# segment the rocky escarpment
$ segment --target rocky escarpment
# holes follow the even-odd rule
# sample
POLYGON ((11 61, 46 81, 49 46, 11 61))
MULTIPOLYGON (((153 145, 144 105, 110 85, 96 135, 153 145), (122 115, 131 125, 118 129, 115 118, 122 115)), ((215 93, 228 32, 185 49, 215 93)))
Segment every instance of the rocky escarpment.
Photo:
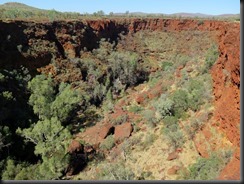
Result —
MULTIPOLYGON (((111 42, 116 40, 121 34, 125 35, 142 30, 161 31, 176 31, 190 30, 209 31, 214 35, 219 46, 220 55, 216 63, 212 68, 211 72, 213 80, 213 88, 215 99, 215 108, 212 126, 218 127, 219 130, 223 132, 236 149, 233 158, 220 175, 220 179, 240 179, 240 23, 207 20, 203 22, 195 20, 159 19, 126 19, 122 20, 93 20, 66 22, 38 23, 17 21, 18 22, 0 22, 0 68, 16 68, 22 65, 28 67, 33 73, 38 68, 45 66, 51 62, 53 58, 74 58, 80 56, 80 52, 84 49, 91 50, 98 47, 98 41, 102 38, 110 38, 111 42)), ((199 149, 200 154, 204 156, 205 150, 199 149)))

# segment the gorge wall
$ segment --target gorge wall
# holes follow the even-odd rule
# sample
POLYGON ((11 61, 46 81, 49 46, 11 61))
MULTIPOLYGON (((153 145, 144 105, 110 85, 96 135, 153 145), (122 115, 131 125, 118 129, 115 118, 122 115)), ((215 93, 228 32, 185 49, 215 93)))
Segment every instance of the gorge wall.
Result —
POLYGON ((72 58, 79 57, 81 49, 91 50, 98 47, 98 41, 102 38, 110 38, 111 41, 116 40, 120 33, 125 35, 142 30, 161 31, 176 31, 190 30, 209 31, 214 35, 219 47, 219 58, 211 70, 213 81, 213 90, 215 98, 214 104, 215 108, 213 116, 213 122, 212 126, 218 126, 221 131, 225 134, 228 139, 236 148, 233 159, 229 162, 220 175, 219 179, 240 179, 240 23, 209 20, 205 20, 203 23, 198 20, 159 19, 129 19, 105 20, 86 20, 82 21, 42 23, 15 21, 16 22, 6 22, 0 21, 0 68, 17 68, 22 65, 28 68, 32 73, 36 73, 36 69, 47 65, 51 62, 52 58, 72 58))

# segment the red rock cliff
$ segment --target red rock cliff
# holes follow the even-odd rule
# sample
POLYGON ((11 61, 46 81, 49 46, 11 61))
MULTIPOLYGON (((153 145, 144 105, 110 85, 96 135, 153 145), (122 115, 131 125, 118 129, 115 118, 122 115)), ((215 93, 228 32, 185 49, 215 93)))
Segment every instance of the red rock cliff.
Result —
POLYGON ((90 50, 97 47, 97 41, 103 37, 115 39, 119 33, 123 32, 127 34, 141 30, 175 31, 190 30, 210 31, 214 34, 219 47, 220 56, 216 63, 211 70, 213 81, 213 88, 215 99, 215 109, 213 118, 219 125, 222 131, 233 144, 236 148, 234 157, 222 172, 219 179, 240 179, 240 23, 207 20, 200 24, 198 20, 157 19, 127 19, 123 20, 120 19, 116 20, 89 20, 81 22, 65 22, 43 23, 37 23, 17 22, 5 23, 0 21, 0 68, 10 64, 17 65, 28 63, 27 66, 37 68, 45 65, 51 61, 50 52, 58 57, 74 57, 79 56, 79 52, 81 48, 86 47, 90 50), (38 44, 40 39, 45 46, 50 49, 41 48, 41 52, 37 52, 35 56, 21 55, 16 47, 21 44, 25 49, 30 47, 34 44, 38 44), (37 59, 37 61, 30 63, 32 59, 37 59))

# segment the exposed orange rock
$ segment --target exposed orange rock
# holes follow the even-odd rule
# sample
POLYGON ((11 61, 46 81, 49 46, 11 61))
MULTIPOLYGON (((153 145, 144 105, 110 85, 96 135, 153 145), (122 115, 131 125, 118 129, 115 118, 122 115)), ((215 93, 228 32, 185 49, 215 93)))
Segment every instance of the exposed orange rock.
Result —
POLYGON ((93 145, 96 149, 103 140, 111 133, 112 133, 113 126, 111 124, 107 123, 99 123, 94 126, 87 128, 84 132, 77 134, 77 139, 80 139, 92 145, 93 145))
POLYGON ((178 158, 178 152, 176 151, 174 151, 170 153, 169 154, 167 158, 168 161, 170 161, 178 158))
POLYGON ((120 142, 124 140, 124 139, 129 137, 130 136, 133 129, 132 125, 128 122, 125 123, 120 125, 115 126, 115 134, 114 132, 115 140, 116 142, 120 142))
POLYGON ((68 152, 71 154, 75 152, 83 152, 84 148, 84 147, 80 142, 76 140, 72 140, 72 141, 69 146, 68 148, 68 152))
POLYGON ((170 175, 178 174, 177 173, 179 169, 180 171, 180 166, 175 165, 173 166, 172 167, 168 169, 167 173, 170 175))
MULTIPOLYGON (((7 67, 9 66, 17 68, 23 65, 32 71, 50 64, 53 54, 58 58, 65 58, 66 53, 72 57, 79 54, 80 49, 85 47, 90 50, 96 48, 98 40, 103 37, 115 39, 122 31, 126 34, 134 33, 141 30, 162 31, 172 31, 195 30, 211 32, 215 38, 219 46, 220 55, 218 60, 211 70, 211 74, 213 79, 213 91, 215 98, 214 106, 216 107, 213 116, 214 127, 218 123, 220 129, 232 144, 237 148, 234 157, 222 172, 220 178, 225 179, 240 179, 240 174, 234 174, 233 171, 240 173, 240 80, 240 23, 209 20, 205 20, 203 24, 199 25, 198 20, 178 19, 153 19, 95 20, 68 22, 39 23, 18 21, 6 23, 0 20, 0 44, 1 48, 0 59, 0 67, 7 67), (44 45, 38 50, 33 50, 36 52, 31 55, 16 49, 20 45, 27 46, 33 48, 38 45, 44 45), (13 34, 10 41, 5 40, 10 33, 13 34), (76 44, 74 45, 67 44, 69 41, 76 44), (73 34, 77 37, 72 38, 73 34)), ((87 129, 86 134, 96 135, 91 139, 86 139, 94 143, 98 143, 103 140, 106 133, 100 136, 101 126, 93 129, 87 129)), ((137 96, 135 100, 139 103, 143 103, 149 96, 153 98, 156 95, 146 93, 137 96)), ((54 72, 51 66, 45 72, 54 72)), ((109 128, 104 128, 103 132, 107 132, 109 128)), ((201 144, 196 144, 199 151, 201 144)), ((214 148, 215 144, 210 146, 214 148)))

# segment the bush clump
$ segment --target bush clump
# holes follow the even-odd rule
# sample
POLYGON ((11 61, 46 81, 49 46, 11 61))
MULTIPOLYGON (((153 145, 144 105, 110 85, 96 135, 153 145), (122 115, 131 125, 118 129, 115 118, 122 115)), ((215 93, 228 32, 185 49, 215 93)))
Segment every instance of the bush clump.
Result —
POLYGON ((172 94, 171 98, 173 102, 173 115, 178 118, 182 118, 180 117, 188 110, 189 106, 189 99, 188 94, 186 90, 178 89, 180 90, 177 90, 172 94))
POLYGON ((162 134, 166 137, 169 142, 169 143, 174 149, 179 148, 185 143, 183 142, 185 142, 183 133, 180 129, 178 125, 179 124, 173 124, 163 128, 162 130, 162 134))
POLYGON ((203 73, 205 73, 209 71, 218 58, 219 56, 218 46, 215 44, 213 44, 207 51, 205 61, 205 66, 203 70, 203 73))
POLYGON ((110 136, 107 136, 105 140, 100 144, 100 149, 105 150, 111 150, 115 145, 115 141, 113 135, 108 135, 110 136))
POLYGON ((227 153, 228 157, 227 159, 226 154, 222 154, 222 155, 219 153, 212 153, 209 158, 202 158, 202 157, 197 160, 197 162, 190 166, 188 172, 182 173, 182 178, 186 180, 215 180, 218 176, 220 172, 229 160, 230 158, 230 154, 228 154, 227 153))
POLYGON ((203 96, 205 90, 204 89, 204 83, 202 81, 191 79, 189 82, 189 84, 188 89, 187 87, 189 93, 188 96, 188 105, 191 110, 196 111, 200 109, 200 105, 202 105, 204 101, 203 96))
POLYGON ((157 110, 158 119, 162 119, 166 117, 167 116, 171 116, 173 113, 173 107, 174 103, 173 100, 172 100, 167 96, 169 95, 163 94, 162 94, 155 104, 156 112, 157 110))
POLYGON ((143 111, 143 116, 147 122, 146 122, 149 127, 155 127, 156 125, 157 119, 155 117, 155 112, 152 110, 148 109, 143 111))
POLYGON ((106 164, 101 167, 101 171, 102 172, 98 173, 98 179, 101 180, 135 180, 135 175, 131 169, 125 166, 125 164, 121 162, 117 163, 111 164, 106 164))

